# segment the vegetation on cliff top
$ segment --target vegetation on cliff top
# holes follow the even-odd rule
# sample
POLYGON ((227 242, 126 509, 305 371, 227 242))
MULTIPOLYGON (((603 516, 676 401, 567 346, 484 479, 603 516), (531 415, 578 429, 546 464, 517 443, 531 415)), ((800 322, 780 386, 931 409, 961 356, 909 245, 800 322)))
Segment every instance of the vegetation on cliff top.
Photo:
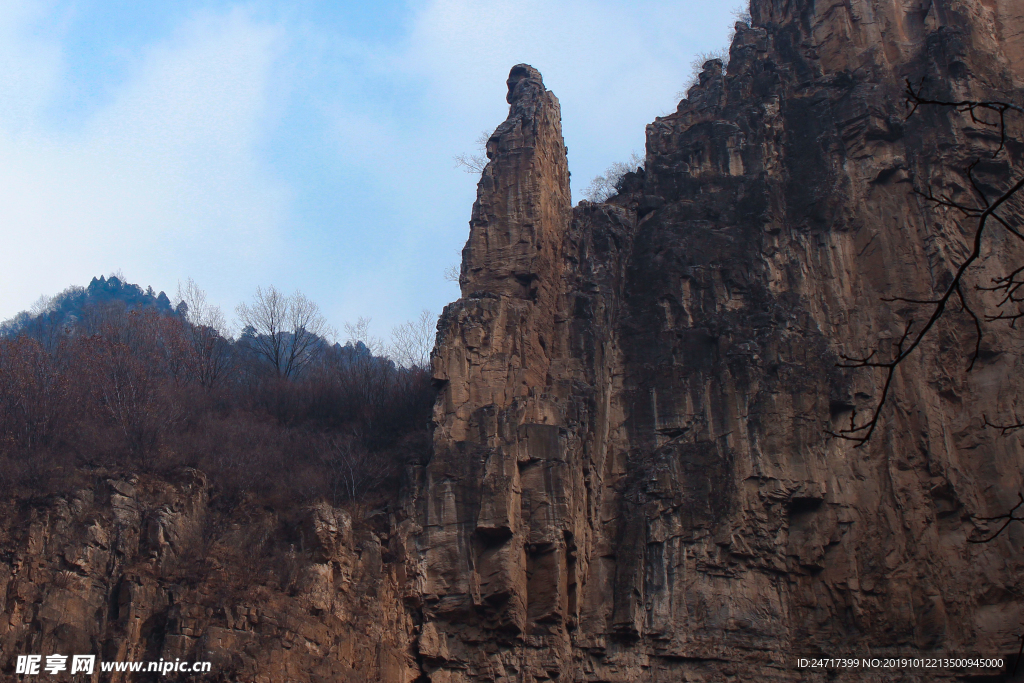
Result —
MULTIPOLYGON (((90 468, 114 466, 157 472, 189 466, 206 471, 216 489, 233 501, 242 498, 305 500, 324 498, 336 503, 355 499, 401 477, 405 462, 426 456, 434 392, 421 354, 415 358, 412 340, 393 348, 408 355, 404 365, 354 339, 343 345, 329 342, 313 319, 281 320, 274 329, 266 328, 256 316, 237 339, 222 334, 223 318, 190 282, 176 307, 166 297, 113 278, 95 278, 88 288, 70 288, 33 314, 25 314, 6 324, 0 347, 0 461, 0 486, 49 492, 61 489, 90 468), (293 361, 275 364, 266 351, 276 346, 293 361)), ((366 320, 348 330, 365 336, 366 320)), ((305 313, 316 315, 315 306, 303 299, 305 313)), ((259 300, 248 308, 251 313, 261 310, 259 300)))

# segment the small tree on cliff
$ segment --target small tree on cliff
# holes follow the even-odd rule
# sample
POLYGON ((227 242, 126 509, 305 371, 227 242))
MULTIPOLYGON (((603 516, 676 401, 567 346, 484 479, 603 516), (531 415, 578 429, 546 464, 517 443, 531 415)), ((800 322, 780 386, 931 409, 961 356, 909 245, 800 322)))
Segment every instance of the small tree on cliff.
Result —
POLYGON ((486 146, 491 134, 483 130, 475 141, 477 152, 467 154, 465 153, 454 156, 456 168, 460 168, 467 173, 474 174, 480 174, 486 166, 488 162, 486 151, 486 146))
POLYGON ((597 203, 603 202, 618 193, 618 184, 627 173, 635 171, 644 165, 645 160, 638 152, 634 151, 627 162, 616 162, 607 168, 604 174, 594 177, 583 194, 585 200, 597 203))

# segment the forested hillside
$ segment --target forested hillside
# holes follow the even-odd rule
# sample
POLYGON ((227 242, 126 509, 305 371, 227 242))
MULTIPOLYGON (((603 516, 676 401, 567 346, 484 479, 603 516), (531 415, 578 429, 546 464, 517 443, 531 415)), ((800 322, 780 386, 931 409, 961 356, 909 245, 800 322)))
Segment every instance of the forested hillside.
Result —
POLYGON ((75 485, 89 467, 118 466, 153 472, 189 466, 207 471, 215 490, 231 498, 248 493, 297 501, 324 497, 337 503, 367 494, 399 476, 404 460, 424 458, 434 392, 425 367, 403 367, 386 357, 373 354, 363 342, 334 343, 303 328, 244 329, 236 340, 209 324, 200 298, 191 311, 186 300, 174 306, 162 291, 158 294, 113 277, 94 279, 87 288, 68 288, 35 314, 25 313, 5 324, 0 344, 0 478, 7 487, 53 492, 75 485), (272 351, 292 356, 288 373, 273 362, 272 351))

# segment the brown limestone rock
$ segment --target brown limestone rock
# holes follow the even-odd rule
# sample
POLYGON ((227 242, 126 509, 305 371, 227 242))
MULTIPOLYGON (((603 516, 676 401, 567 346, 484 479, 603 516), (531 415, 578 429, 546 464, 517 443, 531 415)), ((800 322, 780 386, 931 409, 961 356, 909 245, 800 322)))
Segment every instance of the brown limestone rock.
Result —
MULTIPOLYGON (((122 476, 115 473, 97 479, 96 485, 47 501, 3 501, 0 516, 5 522, 0 538, 0 678, 12 681, 17 654, 99 654, 99 661, 210 661, 211 673, 188 680, 311 683, 315 681, 411 683, 420 673, 411 648, 414 624, 402 601, 399 562, 381 563, 381 540, 365 531, 353 532, 349 513, 322 503, 296 512, 297 518, 283 518, 256 505, 242 505, 228 514, 209 508, 207 479, 195 470, 186 470, 173 482, 148 476, 122 476)), ((102 675, 97 667, 95 680, 118 682, 133 680, 127 672, 102 675)), ((48 677, 51 681, 72 681, 69 671, 48 677)), ((401 531, 396 531, 389 543, 402 545, 401 531)))
MULTIPOLYGON (((876 375, 836 368, 840 355, 858 355, 900 332, 912 309, 880 300, 891 295, 928 298, 963 252, 964 224, 913 196, 914 183, 954 189, 968 184, 959 169, 997 144, 991 134, 954 113, 927 110, 904 122, 903 79, 927 76, 935 97, 1015 97, 1022 75, 1018 11, 1007 4, 941 0, 920 8, 862 0, 840 6, 754 0, 753 27, 738 23, 728 70, 711 60, 676 112, 649 125, 645 170, 624 179, 621 193, 602 206, 584 202, 566 215, 542 188, 564 168, 556 116, 530 115, 552 125, 528 129, 547 145, 527 142, 514 84, 510 117, 492 136, 463 264, 463 298, 442 317, 433 367, 443 387, 435 412, 435 452, 419 495, 430 643, 444 637, 445 655, 424 665, 431 680, 581 681, 804 680, 795 665, 798 654, 983 652, 1013 654, 1023 556, 1007 537, 984 547, 967 544, 979 517, 1011 508, 1024 464, 1022 442, 980 429, 982 414, 1003 414, 1024 392, 1020 338, 1010 329, 991 327, 981 365, 966 373, 972 326, 964 315, 952 314, 901 371, 882 428, 863 450, 826 435, 869 407, 879 390, 876 375)), ((531 70, 523 70, 533 113, 555 102, 531 70)), ((886 671, 857 672, 849 680, 888 680, 886 671)), ((996 187, 1008 167, 993 165, 985 182, 996 187)), ((932 680, 952 672, 916 671, 908 680, 932 680)), ((1006 266, 997 251, 985 267, 1006 266)))
POLYGON ((525 64, 512 68, 508 81, 509 118, 495 130, 487 144, 489 161, 479 183, 463 265, 462 286, 465 298, 447 308, 440 324, 447 341, 434 356, 435 377, 446 384, 436 410, 435 455, 427 470, 427 486, 439 494, 424 496, 424 547, 429 613, 479 617, 481 623, 519 636, 528 630, 527 584, 531 566, 525 548, 531 529, 521 519, 521 465, 531 461, 530 442, 550 438, 559 414, 557 403, 540 391, 547 373, 552 305, 562 264, 562 245, 570 211, 567 168, 557 99, 544 88, 539 72, 525 64))
POLYGON ((469 298, 475 291, 502 294, 538 302, 550 298, 551 275, 562 268, 562 239, 571 208, 566 154, 561 132, 560 106, 556 97, 545 89, 540 74, 531 66, 520 64, 511 69, 508 82, 509 116, 494 132, 485 145, 489 162, 482 173, 470 223, 470 235, 463 253, 461 284, 463 296, 469 298))

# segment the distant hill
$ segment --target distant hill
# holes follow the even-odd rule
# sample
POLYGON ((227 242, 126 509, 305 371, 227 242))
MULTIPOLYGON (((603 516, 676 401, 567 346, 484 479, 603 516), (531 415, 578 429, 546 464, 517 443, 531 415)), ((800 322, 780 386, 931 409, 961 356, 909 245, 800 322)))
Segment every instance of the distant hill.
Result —
POLYGON ((46 301, 36 305, 32 311, 24 311, 0 324, 0 336, 14 336, 42 327, 64 329, 73 327, 87 316, 90 310, 109 306, 122 307, 127 310, 152 310, 169 315, 178 313, 165 292, 155 293, 151 286, 144 290, 139 285, 126 282, 113 275, 108 278, 102 276, 92 279, 87 288, 73 285, 46 301))

